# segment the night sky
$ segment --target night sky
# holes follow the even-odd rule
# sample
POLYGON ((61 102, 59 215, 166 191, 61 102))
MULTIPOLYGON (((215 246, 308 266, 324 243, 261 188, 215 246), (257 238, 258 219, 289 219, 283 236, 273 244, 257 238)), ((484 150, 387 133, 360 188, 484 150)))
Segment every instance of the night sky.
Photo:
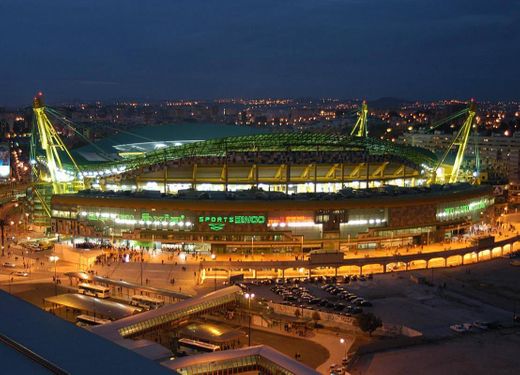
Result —
POLYGON ((130 98, 150 100, 193 98, 208 99, 220 97, 303 97, 374 98, 389 96, 407 99, 467 98, 474 97, 480 100, 519 99, 520 75, 520 0, 294 0, 231 1, 163 0, 0 0, 0 105, 30 105, 32 96, 41 89, 52 103, 81 100, 109 100, 130 98))

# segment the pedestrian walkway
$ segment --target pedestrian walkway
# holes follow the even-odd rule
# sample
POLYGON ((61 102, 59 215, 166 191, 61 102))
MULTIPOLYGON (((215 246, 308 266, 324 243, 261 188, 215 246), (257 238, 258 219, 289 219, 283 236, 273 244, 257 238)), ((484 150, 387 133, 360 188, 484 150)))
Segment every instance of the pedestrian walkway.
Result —
MULTIPOLYGON (((295 333, 287 332, 275 327, 266 327, 254 325, 252 328, 258 331, 262 331, 278 335, 297 338, 312 341, 326 348, 329 353, 328 359, 317 368, 317 371, 322 374, 327 374, 331 364, 341 364, 342 360, 350 349, 354 341, 354 337, 344 334, 333 333, 328 331, 315 329, 311 331, 309 335, 302 337, 295 333), (342 337, 346 341, 343 343, 339 342, 342 337)), ((231 321, 217 316, 208 316, 208 319, 214 321, 237 327, 247 328, 248 327, 247 323, 234 320, 231 321)))

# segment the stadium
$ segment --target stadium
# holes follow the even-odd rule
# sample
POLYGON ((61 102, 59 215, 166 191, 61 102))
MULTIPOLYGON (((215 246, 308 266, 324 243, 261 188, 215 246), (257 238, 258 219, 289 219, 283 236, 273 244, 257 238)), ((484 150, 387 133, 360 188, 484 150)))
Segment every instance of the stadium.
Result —
MULTIPOLYGON (((99 152, 92 158, 92 152, 68 151, 54 129, 48 115, 55 113, 44 106, 41 97, 36 97, 34 107, 41 143, 34 149, 33 164, 37 181, 34 191, 48 217, 52 232, 96 239, 108 238, 117 241, 125 241, 129 246, 178 250, 189 252, 298 252, 314 250, 353 250, 429 243, 460 235, 474 224, 489 220, 493 213, 494 198, 490 188, 461 182, 469 173, 461 168, 462 160, 456 158, 453 166, 427 150, 368 137, 366 129, 366 108, 364 104, 352 135, 332 135, 316 133, 272 133, 256 130, 247 135, 242 127, 214 125, 211 138, 202 125, 172 126, 170 132, 156 141, 114 144, 112 149, 96 147, 99 152)), ((474 113, 470 107, 467 122, 470 128, 474 113)), ((459 150, 466 145, 456 140, 459 150)))

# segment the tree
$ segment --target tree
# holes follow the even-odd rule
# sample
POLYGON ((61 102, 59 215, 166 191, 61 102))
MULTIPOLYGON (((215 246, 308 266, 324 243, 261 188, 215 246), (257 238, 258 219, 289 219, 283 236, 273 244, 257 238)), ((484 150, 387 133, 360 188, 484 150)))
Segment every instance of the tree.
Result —
POLYGON ((318 323, 318 322, 321 318, 321 317, 318 311, 314 311, 312 314, 312 318, 314 321, 316 327, 318 323))
POLYGON ((364 332, 368 332, 371 337, 372 332, 376 330, 377 328, 382 327, 382 320, 371 313, 362 313, 358 318, 358 322, 360 329, 364 332))

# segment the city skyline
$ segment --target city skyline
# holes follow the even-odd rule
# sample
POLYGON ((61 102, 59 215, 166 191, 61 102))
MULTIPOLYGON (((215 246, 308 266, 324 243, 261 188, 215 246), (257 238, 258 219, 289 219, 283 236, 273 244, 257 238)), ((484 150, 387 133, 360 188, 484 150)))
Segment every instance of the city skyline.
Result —
POLYGON ((500 6, 482 1, 461 1, 440 6, 435 2, 330 1, 326 3, 308 0, 297 2, 252 2, 244 4, 227 1, 218 3, 188 2, 167 3, 160 1, 143 4, 136 2, 113 2, 108 4, 89 1, 71 3, 60 1, 44 5, 34 1, 25 2, 5 1, 0 6, 1 32, 7 36, 0 45, 3 57, 0 68, 5 73, 0 80, 0 102, 2 106, 26 105, 37 91, 44 91, 53 102, 132 99, 153 101, 169 99, 241 97, 322 97, 375 99, 388 96, 406 99, 432 100, 444 97, 475 98, 479 100, 515 99, 518 80, 515 71, 520 33, 514 27, 520 8, 518 2, 500 2, 500 6))

